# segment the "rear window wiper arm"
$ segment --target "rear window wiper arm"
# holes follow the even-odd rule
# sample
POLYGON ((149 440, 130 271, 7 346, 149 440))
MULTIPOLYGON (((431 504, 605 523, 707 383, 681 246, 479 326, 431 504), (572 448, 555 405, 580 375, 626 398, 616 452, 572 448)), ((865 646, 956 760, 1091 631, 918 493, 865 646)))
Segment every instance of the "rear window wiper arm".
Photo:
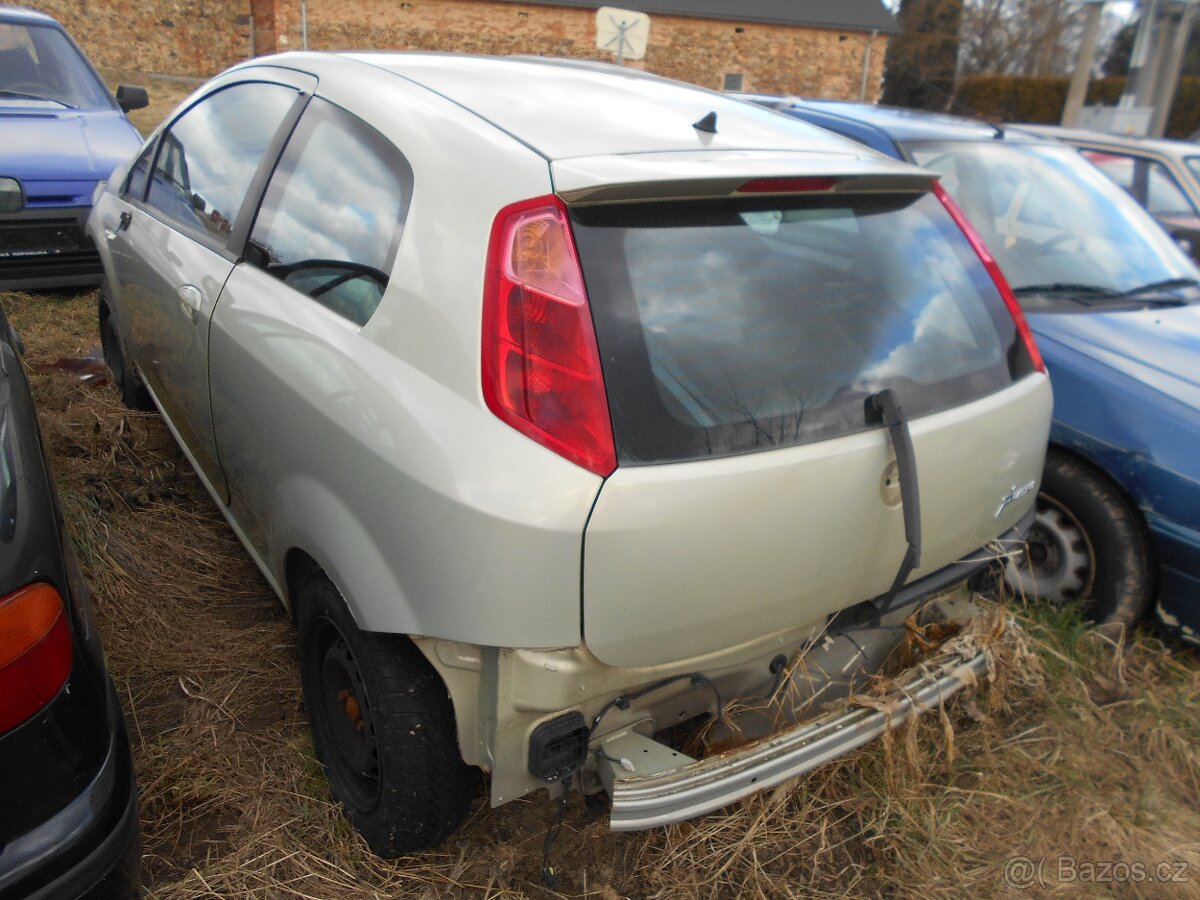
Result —
POLYGON ((884 596, 873 601, 881 613, 889 611, 893 600, 914 569, 920 566, 922 548, 920 498, 915 456, 907 416, 892 389, 885 389, 869 396, 866 406, 869 419, 875 419, 888 428, 895 455, 898 469, 904 530, 907 548, 891 587, 884 596))

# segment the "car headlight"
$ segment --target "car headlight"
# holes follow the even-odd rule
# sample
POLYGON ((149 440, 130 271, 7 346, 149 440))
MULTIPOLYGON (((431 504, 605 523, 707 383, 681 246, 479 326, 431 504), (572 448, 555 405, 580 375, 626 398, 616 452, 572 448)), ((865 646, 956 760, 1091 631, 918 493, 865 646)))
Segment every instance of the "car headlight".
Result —
POLYGON ((19 181, 9 177, 0 177, 0 213, 13 212, 21 209, 24 205, 25 199, 23 189, 19 181))

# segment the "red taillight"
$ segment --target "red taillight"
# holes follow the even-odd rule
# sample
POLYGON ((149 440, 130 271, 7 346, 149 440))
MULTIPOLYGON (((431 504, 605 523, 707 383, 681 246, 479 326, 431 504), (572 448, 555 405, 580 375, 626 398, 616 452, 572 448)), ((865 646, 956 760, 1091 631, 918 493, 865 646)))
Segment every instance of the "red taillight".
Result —
POLYGON ((939 182, 934 182, 933 191, 962 231, 982 262, 994 282, 1011 314, 1019 334, 1024 342, 1036 371, 1046 372, 1046 367, 1026 319, 1004 275, 980 236, 967 219, 965 215, 939 182))
POLYGON ((36 583, 0 599, 0 733, 4 733, 27 720, 54 698, 70 674, 73 652, 70 630, 62 599, 50 584, 36 583))
POLYGON ((600 476, 610 475, 617 465, 605 390, 587 296, 566 209, 557 197, 547 196, 510 205, 499 212, 493 224, 485 273, 482 348, 482 387, 486 404, 501 420, 565 458, 600 476))
POLYGON ((794 178, 763 178, 750 180, 737 189, 739 193, 782 193, 815 192, 829 191, 836 185, 837 179, 830 177, 796 177, 794 178))

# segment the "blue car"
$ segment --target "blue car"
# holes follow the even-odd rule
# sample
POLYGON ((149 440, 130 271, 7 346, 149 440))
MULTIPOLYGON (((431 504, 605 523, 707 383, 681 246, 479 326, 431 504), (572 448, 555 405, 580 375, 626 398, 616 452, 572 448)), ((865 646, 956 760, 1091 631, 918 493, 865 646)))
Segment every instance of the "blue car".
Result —
POLYGON ((54 19, 34 11, 0 7, 0 290, 93 285, 102 278, 101 260, 84 227, 98 182, 106 180, 116 166, 135 153, 143 141, 124 113, 148 105, 144 88, 121 85, 115 99, 77 45, 54 19))
POLYGON ((1051 374, 1055 397, 1051 442, 1026 558, 1008 566, 1007 579, 1015 588, 1058 602, 1081 601, 1090 620, 1130 625, 1153 605, 1162 622, 1190 643, 1200 643, 1200 273, 1172 239, 1124 192, 1070 148, 1040 136, 953 117, 848 103, 753 96, 750 100, 848 137, 890 156, 914 162, 938 174, 994 256, 1026 314, 1051 374))

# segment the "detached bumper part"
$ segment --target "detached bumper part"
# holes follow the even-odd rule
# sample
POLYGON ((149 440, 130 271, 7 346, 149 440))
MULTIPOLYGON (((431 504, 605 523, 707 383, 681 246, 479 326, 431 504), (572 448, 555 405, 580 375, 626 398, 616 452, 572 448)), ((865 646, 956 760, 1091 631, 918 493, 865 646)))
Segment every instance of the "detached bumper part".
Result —
POLYGON ((873 740, 923 712, 935 708, 962 688, 973 684, 988 672, 988 654, 982 651, 970 659, 955 656, 926 663, 897 680, 897 688, 873 706, 844 708, 825 714, 742 748, 645 776, 631 775, 622 757, 636 768, 639 762, 649 762, 649 745, 656 743, 629 731, 613 736, 602 744, 607 771, 601 773, 612 797, 611 828, 615 831, 633 831, 671 824, 724 807, 754 793, 806 773, 873 740), (628 751, 642 744, 647 745, 631 755, 628 751))

